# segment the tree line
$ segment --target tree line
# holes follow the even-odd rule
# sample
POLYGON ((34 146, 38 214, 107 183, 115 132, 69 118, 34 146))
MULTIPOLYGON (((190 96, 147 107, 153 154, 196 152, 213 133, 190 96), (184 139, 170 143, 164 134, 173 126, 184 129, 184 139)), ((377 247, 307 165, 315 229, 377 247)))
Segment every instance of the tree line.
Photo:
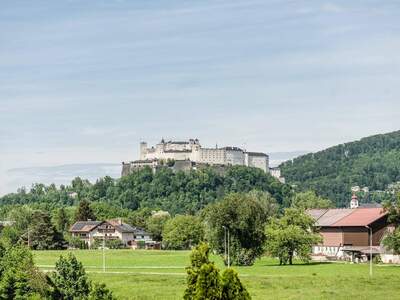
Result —
POLYGON ((395 199, 393 193, 387 192, 389 185, 400 181, 400 131, 390 133, 372 136, 354 142, 338 145, 316 153, 311 153, 284 163, 280 166, 283 175, 288 183, 297 187, 297 189, 302 191, 311 189, 315 191, 320 195, 332 200, 337 207, 345 207, 351 196, 351 186, 357 186, 368 187, 373 192, 362 195, 362 201, 369 202, 382 202, 395 199))
POLYGON ((29 205, 46 206, 46 209, 64 206, 72 206, 84 199, 94 202, 105 203, 122 209, 135 210, 142 208, 148 208, 154 210, 166 210, 173 214, 193 214, 210 204, 221 198, 226 194, 234 192, 247 192, 254 189, 269 192, 280 204, 284 204, 285 199, 291 195, 291 188, 283 184, 268 174, 257 168, 252 168, 241 166, 233 166, 227 168, 225 172, 221 174, 211 167, 201 170, 194 170, 190 172, 175 172, 168 168, 162 168, 155 173, 148 167, 116 180, 107 176, 99 179, 93 184, 88 181, 78 177, 73 180, 70 185, 62 185, 58 188, 53 184, 47 186, 40 183, 34 184, 29 190, 22 188, 15 193, 9 194, 0 198, 0 205, 29 205))

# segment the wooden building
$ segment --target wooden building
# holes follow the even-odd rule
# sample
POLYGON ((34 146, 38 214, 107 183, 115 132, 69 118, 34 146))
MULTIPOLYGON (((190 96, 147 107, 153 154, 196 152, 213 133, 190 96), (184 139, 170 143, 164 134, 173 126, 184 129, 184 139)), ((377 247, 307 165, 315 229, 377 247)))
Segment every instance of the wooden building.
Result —
POLYGON ((382 252, 381 242, 385 234, 390 226, 387 221, 387 213, 381 208, 369 208, 358 207, 347 209, 314 209, 308 210, 309 215, 315 219, 316 224, 323 239, 322 243, 313 247, 313 254, 327 257, 344 258, 350 255, 352 258, 356 256, 366 258, 366 255, 372 251, 373 254, 378 254, 382 252))

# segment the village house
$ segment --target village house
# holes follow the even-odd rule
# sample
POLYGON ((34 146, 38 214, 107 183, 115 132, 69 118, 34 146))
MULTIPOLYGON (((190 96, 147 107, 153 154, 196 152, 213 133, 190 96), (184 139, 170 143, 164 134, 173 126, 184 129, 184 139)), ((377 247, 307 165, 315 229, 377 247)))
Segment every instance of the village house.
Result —
POLYGON ((322 238, 322 243, 313 246, 312 252, 315 259, 345 259, 353 261, 368 260, 372 251, 372 256, 380 255, 383 262, 397 262, 398 257, 389 252, 383 247, 382 242, 384 235, 394 228, 388 222, 388 216, 382 207, 359 207, 357 199, 354 195, 351 201, 350 208, 334 209, 311 209, 307 211, 310 216, 314 218, 320 234, 322 238))
POLYGON ((157 248, 158 244, 153 241, 151 235, 142 229, 137 227, 133 227, 128 224, 122 222, 120 218, 115 220, 97 221, 79 221, 72 225, 69 231, 73 237, 77 237, 86 243, 89 248, 93 246, 96 240, 104 241, 111 240, 120 240, 125 246, 134 248, 135 249, 140 247, 147 248, 157 248))

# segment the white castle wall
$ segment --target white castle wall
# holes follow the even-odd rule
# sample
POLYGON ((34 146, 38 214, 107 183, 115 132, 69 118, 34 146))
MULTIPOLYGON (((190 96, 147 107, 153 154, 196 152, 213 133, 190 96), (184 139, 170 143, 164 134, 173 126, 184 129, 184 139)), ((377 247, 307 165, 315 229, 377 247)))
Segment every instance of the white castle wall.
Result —
POLYGON ((148 148, 146 143, 140 143, 140 160, 154 160, 152 159, 166 160, 170 159, 177 160, 188 160, 199 163, 205 163, 213 165, 243 165, 260 168, 266 172, 269 172, 269 165, 268 156, 262 153, 258 153, 246 152, 236 147, 214 148, 202 148, 198 140, 192 140, 192 139, 186 142, 166 142, 163 140, 154 147, 148 148))

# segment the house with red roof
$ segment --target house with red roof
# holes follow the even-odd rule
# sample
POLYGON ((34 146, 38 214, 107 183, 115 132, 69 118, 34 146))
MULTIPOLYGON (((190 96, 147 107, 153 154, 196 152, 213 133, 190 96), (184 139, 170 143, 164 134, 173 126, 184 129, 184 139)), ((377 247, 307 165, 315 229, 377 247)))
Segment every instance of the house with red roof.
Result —
POLYGON ((366 259, 370 254, 375 255, 383 253, 382 240, 387 232, 392 227, 388 223, 388 214, 380 207, 358 207, 358 205, 353 208, 333 209, 312 209, 307 211, 310 216, 315 219, 315 224, 318 228, 323 241, 322 243, 313 247, 313 255, 342 259, 347 258, 353 259, 357 257, 366 259))

